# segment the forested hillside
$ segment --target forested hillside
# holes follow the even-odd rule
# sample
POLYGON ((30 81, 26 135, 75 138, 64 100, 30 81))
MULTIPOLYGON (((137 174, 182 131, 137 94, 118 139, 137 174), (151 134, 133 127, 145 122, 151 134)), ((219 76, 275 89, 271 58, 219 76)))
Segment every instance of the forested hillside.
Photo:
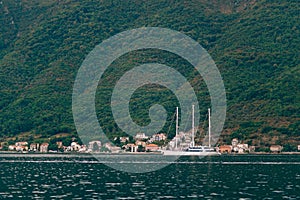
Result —
MULTIPOLYGON (((300 5, 298 0, 212 0, 167 0, 163 1, 149 0, 145 1, 137 0, 120 1, 110 0, 96 1, 92 0, 81 1, 62 0, 1 0, 0 5, 0 134, 2 141, 14 136, 47 138, 60 133, 76 134, 72 113, 72 90, 77 72, 86 55, 97 45, 112 36, 123 31, 141 27, 163 27, 182 32, 197 41, 210 53, 220 71, 224 81, 227 98, 227 116, 221 143, 229 142, 231 138, 236 137, 250 144, 263 147, 272 144, 300 144, 300 92, 299 88, 300 74, 299 54, 300 46, 300 13, 300 5)), ((128 70, 140 64, 150 62, 159 62, 173 67, 185 75, 196 90, 200 102, 201 114, 205 115, 210 103, 208 92, 202 78, 194 75, 188 63, 175 55, 157 50, 143 50, 129 53, 116 60, 110 67, 110 73, 106 73, 98 88, 96 105, 99 122, 109 137, 125 134, 114 123, 110 108, 110 95, 117 80, 128 70)), ((161 103, 169 112, 168 121, 163 131, 168 132, 170 138, 174 131, 173 111, 178 103, 175 96, 165 88, 149 85, 137 90, 132 98, 130 110, 135 121, 143 126, 149 123, 148 108, 155 103, 161 103)), ((200 122, 201 133, 207 131, 207 122, 200 122)))

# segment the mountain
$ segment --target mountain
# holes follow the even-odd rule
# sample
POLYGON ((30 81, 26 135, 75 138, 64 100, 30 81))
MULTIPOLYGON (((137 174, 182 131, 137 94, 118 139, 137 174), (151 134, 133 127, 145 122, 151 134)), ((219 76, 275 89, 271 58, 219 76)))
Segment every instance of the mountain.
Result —
MULTIPOLYGON (((76 135, 72 114, 72 91, 77 72, 84 59, 93 48, 104 40, 120 32, 141 27, 159 27, 172 29, 184 33, 198 42, 208 51, 214 60, 224 80, 227 98, 227 117, 220 143, 229 143, 230 139, 236 137, 249 144, 264 147, 274 144, 293 145, 300 143, 300 101, 299 82, 300 78, 299 53, 300 42, 299 31, 299 2, 295 0, 225 0, 192 0, 188 1, 174 0, 159 1, 153 0, 144 1, 133 0, 123 1, 107 0, 97 1, 93 0, 75 1, 1 0, 0 5, 0 97, 0 135, 3 141, 16 136, 25 137, 47 138, 60 133, 68 133, 76 135)), ((195 76, 188 63, 173 54, 154 50, 143 50, 129 53, 116 60, 110 67, 110 73, 106 73, 98 86, 96 104, 98 119, 103 129, 110 138, 124 134, 115 123, 110 108, 109 97, 117 80, 129 69, 142 63, 153 62, 168 64, 184 74, 197 91, 197 96, 200 101, 200 112, 203 116, 210 105, 210 101, 207 89, 200 76, 195 76)), ((174 131, 173 111, 178 103, 172 92, 159 86, 149 85, 139 89, 133 95, 130 108, 133 119, 141 125, 146 125, 149 121, 147 108, 155 103, 160 103, 165 106, 168 112, 168 122, 163 129, 171 138, 174 131)), ((207 131, 207 122, 202 122, 199 127, 202 132, 207 131)))

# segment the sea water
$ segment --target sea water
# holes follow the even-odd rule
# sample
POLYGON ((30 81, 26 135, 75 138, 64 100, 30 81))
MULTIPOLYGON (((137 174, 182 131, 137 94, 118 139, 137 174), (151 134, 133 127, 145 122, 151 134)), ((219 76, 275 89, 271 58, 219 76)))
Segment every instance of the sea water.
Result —
MULTIPOLYGON (((32 156, 14 155, 0 155, 0 199, 7 199, 96 199, 200 199, 300 199, 300 155, 239 155, 206 157, 201 159, 196 157, 181 157, 177 160, 169 163, 163 168, 149 173, 128 173, 111 168, 101 162, 101 159, 95 159, 91 156, 45 155, 32 156)), ((147 161, 142 164, 147 165, 147 161)))

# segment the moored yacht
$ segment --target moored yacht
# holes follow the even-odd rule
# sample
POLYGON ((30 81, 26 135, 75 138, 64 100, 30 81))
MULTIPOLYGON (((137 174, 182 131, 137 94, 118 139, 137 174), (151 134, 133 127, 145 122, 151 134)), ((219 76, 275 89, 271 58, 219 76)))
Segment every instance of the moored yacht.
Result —
POLYGON ((176 146, 175 150, 162 150, 160 151, 164 154, 162 155, 179 156, 198 156, 215 155, 219 155, 219 153, 212 147, 211 146, 211 130, 210 113, 210 109, 208 109, 209 129, 209 144, 208 146, 204 146, 200 145, 201 146, 195 146, 195 141, 194 136, 195 138, 194 125, 194 104, 192 107, 192 140, 191 144, 187 149, 183 150, 177 150, 178 128, 178 108, 177 106, 176 113, 176 141, 175 139, 176 146))

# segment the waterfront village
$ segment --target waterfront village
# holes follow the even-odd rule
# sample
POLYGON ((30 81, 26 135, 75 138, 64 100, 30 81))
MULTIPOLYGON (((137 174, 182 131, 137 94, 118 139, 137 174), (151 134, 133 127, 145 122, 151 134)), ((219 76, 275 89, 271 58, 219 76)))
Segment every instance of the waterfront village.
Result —
MULTIPOLYGON (((133 137, 115 137, 113 143, 103 143, 99 140, 90 141, 87 145, 81 144, 74 138, 71 139, 68 145, 65 146, 63 142, 58 139, 55 143, 50 144, 46 142, 38 143, 29 143, 26 141, 19 141, 14 144, 10 145, 5 149, 0 144, 0 151, 16 152, 29 153, 133 153, 152 152, 156 152, 160 150, 176 150, 176 146, 180 150, 185 150, 190 146, 191 142, 191 132, 187 133, 181 132, 171 140, 168 140, 166 134, 162 133, 158 133, 153 135, 149 137, 142 133, 138 133, 133 137)), ((256 146, 250 146, 241 142, 237 138, 233 138, 230 145, 223 145, 215 147, 216 151, 222 154, 239 154, 252 153, 256 152, 256 146)), ((280 145, 271 145, 266 151, 272 153, 281 153, 284 147, 280 145)), ((298 151, 300 151, 300 145, 298 145, 298 151)))

